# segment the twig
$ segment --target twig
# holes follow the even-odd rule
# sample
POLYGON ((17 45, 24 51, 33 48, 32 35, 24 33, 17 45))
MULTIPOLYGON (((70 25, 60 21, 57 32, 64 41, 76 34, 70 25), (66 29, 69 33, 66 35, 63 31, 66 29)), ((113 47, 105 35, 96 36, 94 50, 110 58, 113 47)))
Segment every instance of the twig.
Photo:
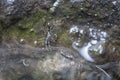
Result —
POLYGON ((102 72, 110 78, 112 77, 104 70, 98 66, 96 65, 95 67, 102 71, 102 72))

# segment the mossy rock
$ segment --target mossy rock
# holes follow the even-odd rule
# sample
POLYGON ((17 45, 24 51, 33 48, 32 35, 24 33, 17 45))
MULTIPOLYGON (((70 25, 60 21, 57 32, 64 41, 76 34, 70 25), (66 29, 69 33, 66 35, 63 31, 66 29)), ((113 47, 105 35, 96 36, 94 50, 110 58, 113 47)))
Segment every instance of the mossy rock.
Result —
POLYGON ((63 32, 60 36, 59 41, 58 39, 59 43, 60 44, 61 44, 66 47, 67 47, 71 46, 72 42, 72 39, 67 32, 63 32))

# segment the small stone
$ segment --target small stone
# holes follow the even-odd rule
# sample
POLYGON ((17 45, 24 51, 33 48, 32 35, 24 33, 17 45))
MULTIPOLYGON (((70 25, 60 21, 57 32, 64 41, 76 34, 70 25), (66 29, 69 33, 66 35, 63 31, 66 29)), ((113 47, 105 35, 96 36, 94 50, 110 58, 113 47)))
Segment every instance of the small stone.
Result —
POLYGON ((97 44, 98 41, 96 40, 91 40, 91 44, 97 44))
POLYGON ((74 44, 77 46, 79 46, 79 43, 77 42, 74 44))
POLYGON ((79 32, 81 33, 79 34, 83 34, 84 30, 80 30, 79 32))
POLYGON ((112 9, 113 12, 116 10, 112 9))
POLYGON ((83 10, 83 8, 79 8, 82 10, 83 10))
POLYGON ((34 45, 37 45, 37 41, 34 41, 34 45))
POLYGON ((24 40, 25 39, 20 39, 20 42, 23 42, 24 40))
POLYGON ((68 18, 70 18, 70 16, 65 17, 68 18))
POLYGON ((54 12, 55 11, 55 7, 51 7, 53 8, 50 8, 50 12, 54 12))
POLYGON ((96 13, 95 16, 98 16, 96 13))
POLYGON ((46 48, 41 48, 43 50, 46 48))
POLYGON ((33 32, 34 31, 33 27, 31 30, 30 28, 30 32, 33 32))
POLYGON ((73 25, 73 26, 70 30, 69 32, 72 33, 78 33, 79 32, 79 28, 77 26, 73 25))
POLYGON ((113 50, 113 52, 117 49, 114 47, 113 50))
POLYGON ((73 61, 70 62, 71 65, 75 65, 75 62, 73 61))
POLYGON ((49 21, 47 25, 50 25, 49 21))

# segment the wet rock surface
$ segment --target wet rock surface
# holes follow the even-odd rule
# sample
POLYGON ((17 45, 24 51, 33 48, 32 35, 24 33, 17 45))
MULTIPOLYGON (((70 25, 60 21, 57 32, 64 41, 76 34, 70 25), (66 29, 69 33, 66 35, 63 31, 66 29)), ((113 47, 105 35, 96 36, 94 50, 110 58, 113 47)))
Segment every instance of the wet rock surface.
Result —
POLYGON ((0 48, 0 79, 3 80, 49 80, 47 79, 52 80, 118 80, 116 76, 120 75, 118 73, 114 75, 114 69, 118 71, 119 65, 118 63, 111 63, 100 65, 96 65, 99 67, 99 68, 97 68, 95 64, 94 63, 90 63, 85 60, 76 52, 67 48, 61 47, 52 47, 48 49, 44 48, 36 48, 26 45, 6 44, 8 45, 1 45, 0 48), (106 74, 102 71, 99 69, 100 68, 102 68, 106 71, 107 74, 106 74))
POLYGON ((77 72, 75 71, 74 70, 78 68, 77 66, 78 65, 74 66, 76 64, 74 59, 78 57, 78 55, 69 49, 62 47, 54 47, 49 49, 41 48, 35 48, 25 45, 17 45, 19 46, 14 45, 4 46, 6 45, 2 46, 1 45, 0 52, 0 62, 1 64, 0 69, 1 73, 0 71, 2 77, 0 79, 3 80, 49 80, 62 80, 64 79, 73 80, 69 78, 74 78, 75 73, 73 72, 77 72), (70 71, 70 75, 69 73, 70 71))

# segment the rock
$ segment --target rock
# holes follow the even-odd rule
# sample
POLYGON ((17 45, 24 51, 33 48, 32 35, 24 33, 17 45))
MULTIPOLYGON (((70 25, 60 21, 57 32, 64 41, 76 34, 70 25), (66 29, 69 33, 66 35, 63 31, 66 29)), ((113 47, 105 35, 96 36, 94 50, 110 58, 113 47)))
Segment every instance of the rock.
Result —
MULTIPOLYGON (((102 77, 103 73, 101 72, 98 71, 100 70, 95 70, 95 68, 93 64, 89 63, 88 63, 79 56, 78 53, 75 52, 67 48, 63 47, 53 47, 48 50, 49 49, 43 48, 36 48, 26 45, 15 45, 7 47, 1 45, 0 50, 0 72, 0 79, 3 80, 49 80, 77 80, 82 79, 82 80, 86 79, 89 80, 86 75, 89 75, 89 77, 95 78, 91 75, 90 77, 91 72, 93 72, 95 71, 95 74, 98 75, 100 74, 102 77), (85 73, 87 74, 84 74, 85 73)), ((106 77, 104 74, 104 78, 106 77)), ((96 77, 95 77, 96 79, 98 78, 96 77)), ((10 45, 9 43, 8 45, 10 45)))
POLYGON ((35 80, 49 80, 47 79, 51 80, 62 79, 71 80, 70 78, 74 79, 75 77, 75 73, 77 68, 77 64, 75 62, 75 58, 79 57, 78 56, 78 54, 74 52, 69 49, 62 47, 54 47, 49 50, 44 48, 43 49, 39 48, 34 48, 26 45, 17 47, 18 46, 13 45, 15 46, 7 48, 0 48, 0 61, 1 65, 0 67, 1 73, 0 77, 1 75, 3 78, 2 80, 35 80), (69 56, 72 56, 71 59, 69 59, 69 56), (63 53, 64 55, 64 56, 62 55, 63 53), (67 57, 68 55, 68 59, 67 57), (19 48, 20 47, 22 48, 19 48), (5 77, 6 76, 8 77, 5 77))

